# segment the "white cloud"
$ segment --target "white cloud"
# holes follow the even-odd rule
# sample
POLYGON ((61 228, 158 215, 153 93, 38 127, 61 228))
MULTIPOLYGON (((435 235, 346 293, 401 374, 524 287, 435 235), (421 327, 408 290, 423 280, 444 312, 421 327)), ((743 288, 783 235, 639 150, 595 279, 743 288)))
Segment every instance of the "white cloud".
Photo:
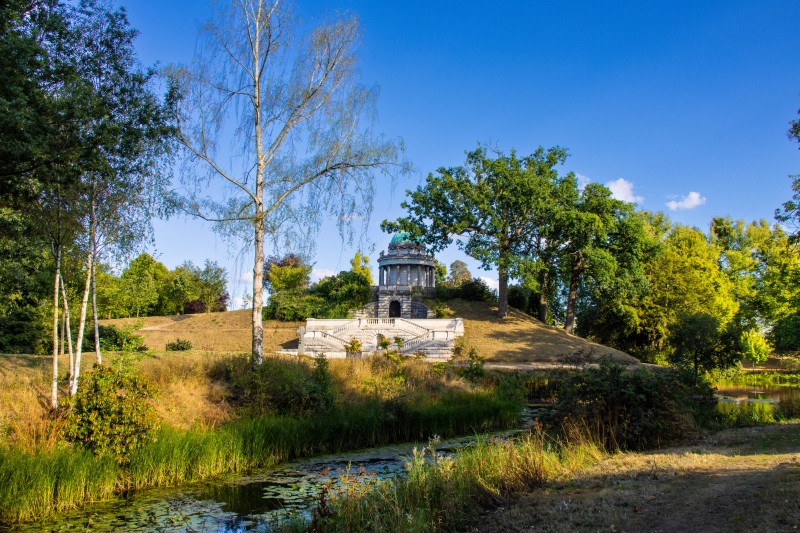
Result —
POLYGON ((678 200, 672 200, 666 203, 666 205, 671 211, 680 210, 686 210, 695 208, 706 203, 707 199, 698 192, 692 191, 678 200))
POLYGON ((589 177, 585 175, 578 173, 575 174, 577 182, 579 191, 583 191, 588 184, 593 180, 589 177))
POLYGON ((640 203, 645 199, 641 196, 634 195, 633 188, 634 186, 632 182, 628 181, 623 178, 616 179, 605 184, 610 190, 614 198, 627 202, 636 203, 640 203))
POLYGON ((499 289, 499 282, 497 278, 493 278, 481 276, 478 278, 485 282, 490 289, 497 290, 499 289))
POLYGON ((312 282, 316 282, 320 280, 325 277, 332 276, 338 274, 334 270, 327 268, 321 268, 313 267, 310 276, 312 282))

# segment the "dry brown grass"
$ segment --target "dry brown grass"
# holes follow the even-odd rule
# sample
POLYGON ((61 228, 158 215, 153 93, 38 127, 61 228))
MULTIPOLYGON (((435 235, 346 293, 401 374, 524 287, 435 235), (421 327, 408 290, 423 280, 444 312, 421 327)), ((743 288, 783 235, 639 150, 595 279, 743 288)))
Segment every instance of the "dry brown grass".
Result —
MULTIPOLYGON (((498 319, 495 308, 486 303, 454 300, 447 303, 455 312, 455 316, 464 318, 466 344, 492 363, 513 363, 561 364, 570 357, 580 353, 589 353, 594 361, 608 356, 622 364, 638 364, 638 360, 621 351, 566 334, 562 329, 548 326, 521 312, 512 309, 507 319, 498 319)), ((141 319, 122 319, 102 321, 108 325, 121 326, 144 325, 135 333, 143 337, 147 346, 155 350, 164 350, 166 344, 179 338, 189 340, 194 349, 217 352, 248 352, 250 348, 250 310, 168 317, 149 317, 141 319)), ((265 321, 265 352, 297 347, 297 328, 304 323, 265 321)))
POLYGON ((475 349, 477 353, 493 363, 539 363, 560 364, 570 357, 580 353, 590 354, 593 360, 609 357, 623 364, 639 364, 637 359, 621 351, 588 341, 580 337, 569 335, 562 329, 548 326, 522 312, 512 309, 506 318, 500 320, 495 308, 483 302, 454 300, 447 303, 455 312, 455 316, 464 318, 465 338, 466 345, 475 349))
POLYGON ((740 531, 788 531, 800 528, 800 500, 797 495, 800 488, 800 423, 729 430, 691 446, 646 453, 620 453, 542 490, 530 493, 509 505, 486 516, 474 531, 702 531, 717 532, 740 531))
MULTIPOLYGON (((155 317, 102 320, 101 324, 119 327, 131 326, 136 327, 143 325, 136 333, 144 338, 145 345, 154 350, 164 350, 167 343, 180 339, 190 340, 194 349, 217 352, 249 352, 251 348, 251 310, 240 310, 228 312, 160 317, 155 317)), ((298 339, 297 330, 304 323, 292 322, 264 321, 264 351, 269 352, 283 348, 296 348, 298 339)))

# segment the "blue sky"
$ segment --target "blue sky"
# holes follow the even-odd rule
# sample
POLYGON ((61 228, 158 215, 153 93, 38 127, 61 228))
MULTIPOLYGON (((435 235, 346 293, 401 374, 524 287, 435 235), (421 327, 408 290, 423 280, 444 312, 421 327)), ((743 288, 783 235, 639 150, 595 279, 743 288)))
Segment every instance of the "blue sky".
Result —
MULTIPOLYGON (((387 182, 379 185, 369 236, 374 244, 373 258, 390 240, 377 228, 382 219, 400 216, 404 190, 416 188, 436 167, 463 164, 464 153, 482 142, 528 154, 539 146, 564 145, 571 155, 563 171, 573 171, 586 179, 610 185, 618 195, 650 211, 665 210, 673 220, 706 229, 712 216, 771 220, 775 209, 791 197, 789 174, 800 173, 800 152, 785 134, 800 105, 800 4, 793 1, 619 2, 491 2, 397 2, 318 0, 294 3, 305 27, 312 27, 326 12, 347 11, 358 13, 363 28, 361 83, 380 86, 378 130, 405 142, 406 156, 419 171, 391 188, 387 182)), ((210 14, 207 0, 122 0, 132 25, 141 32, 136 45, 144 65, 189 62, 194 51, 198 27, 210 14)), ((156 223, 155 255, 171 269, 187 259, 201 264, 208 257, 229 268, 231 295, 238 300, 247 290, 251 255, 238 253, 239 245, 218 239, 207 222, 174 219, 156 223)), ((342 245, 336 232, 321 231, 314 260, 317 275, 346 269, 355 249, 342 245)), ((467 260, 474 274, 494 278, 495 272, 483 272, 454 247, 440 255, 440 261, 467 260)))

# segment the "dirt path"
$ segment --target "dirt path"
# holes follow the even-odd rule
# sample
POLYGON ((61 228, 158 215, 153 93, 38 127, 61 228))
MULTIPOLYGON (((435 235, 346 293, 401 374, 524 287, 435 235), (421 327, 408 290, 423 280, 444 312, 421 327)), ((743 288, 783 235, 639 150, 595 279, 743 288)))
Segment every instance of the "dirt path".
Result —
POLYGON ((524 496, 510 505, 487 514, 473 531, 585 531, 651 532, 772 532, 800 530, 800 423, 725 431, 692 446, 641 454, 629 453, 615 455, 571 478, 558 481, 545 489, 524 496))

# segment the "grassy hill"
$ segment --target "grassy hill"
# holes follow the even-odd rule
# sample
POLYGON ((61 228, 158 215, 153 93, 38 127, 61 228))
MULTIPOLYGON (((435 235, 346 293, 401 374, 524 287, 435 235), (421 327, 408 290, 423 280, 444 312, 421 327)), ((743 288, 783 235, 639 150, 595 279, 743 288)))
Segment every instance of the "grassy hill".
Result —
POLYGON ((493 363, 527 363, 560 364, 572 356, 582 353, 587 354, 593 361, 607 356, 623 364, 639 364, 638 359, 618 350, 567 334, 563 329, 549 326, 522 312, 512 309, 506 319, 501 319, 497 316, 495 307, 483 302, 474 302, 459 300, 447 302, 454 311, 456 316, 464 319, 465 339, 466 346, 475 348, 478 354, 483 356, 493 363))
MULTIPOLYGON (((173 316, 104 320, 100 324, 118 327, 132 326, 138 329, 137 334, 143 336, 146 347, 159 351, 164 350, 166 343, 181 339, 190 340, 194 349, 217 352, 249 352, 251 348, 251 309, 218 313, 173 316)), ((297 348, 298 339, 297 330, 304 322, 290 322, 264 321, 264 352, 270 352, 279 349, 297 348)))
MULTIPOLYGON (((581 353, 590 354, 592 359, 610 357, 622 363, 635 364, 638 360, 621 351, 566 334, 562 329, 548 326, 520 311, 512 310, 506 319, 498 319, 495 308, 486 303, 454 300, 448 303, 457 316, 464 319, 466 348, 473 348, 490 362, 514 364, 525 363, 558 364, 571 356, 581 353)), ((246 352, 250 350, 250 310, 230 311, 232 312, 137 319, 106 320, 102 323, 117 326, 143 325, 139 331, 148 347, 157 351, 164 350, 165 344, 179 338, 189 340, 195 349, 217 352, 246 352)), ((282 348, 297 348, 297 328, 304 323, 264 321, 265 353, 282 348)))

